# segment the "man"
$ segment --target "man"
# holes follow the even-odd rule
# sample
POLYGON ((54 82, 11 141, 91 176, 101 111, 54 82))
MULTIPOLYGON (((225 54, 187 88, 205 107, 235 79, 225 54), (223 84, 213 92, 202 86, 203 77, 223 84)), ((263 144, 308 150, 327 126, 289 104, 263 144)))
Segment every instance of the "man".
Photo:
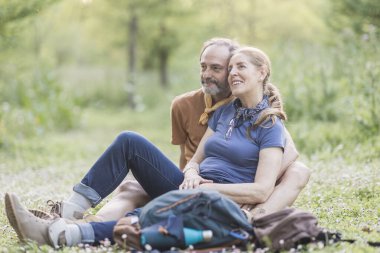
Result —
MULTIPOLYGON (((179 166, 182 170, 195 152, 200 141, 207 128, 207 122, 217 108, 233 100, 229 87, 227 79, 228 75, 228 63, 232 52, 240 46, 237 43, 229 39, 221 38, 214 38, 205 42, 200 54, 200 76, 202 88, 197 90, 191 91, 176 97, 172 102, 171 111, 172 133, 172 144, 180 146, 180 155, 179 166)), ((265 202, 255 206, 252 210, 252 206, 242 206, 245 210, 249 211, 254 218, 258 218, 262 216, 282 209, 287 206, 291 206, 308 181, 310 176, 310 171, 303 163, 296 161, 298 154, 296 150, 292 139, 287 132, 287 140, 282 167, 286 169, 270 198, 265 202)), ((149 198, 140 185, 135 181, 128 180, 122 183, 114 197, 104 206, 99 211, 95 217, 91 217, 87 220, 107 220, 118 219, 124 216, 126 212, 142 205, 149 201, 149 198)))
MULTIPOLYGON (((201 77, 202 89, 190 92, 175 98, 172 105, 172 143, 179 145, 181 150, 180 163, 180 168, 183 168, 195 152, 197 146, 207 127, 207 122, 212 113, 220 106, 229 102, 233 99, 229 87, 227 80, 228 74, 228 64, 232 51, 238 47, 236 43, 228 39, 215 38, 205 42, 200 55, 201 77)), ((282 167, 286 169, 276 186, 274 191, 267 201, 257 205, 251 210, 252 206, 242 206, 247 212, 255 218, 281 209, 292 204, 309 179, 309 170, 301 163, 295 161, 298 155, 290 136, 287 139, 282 167)), ((112 199, 93 217, 89 217, 88 221, 103 221, 120 219, 125 213, 145 204, 150 199, 142 188, 134 181, 126 181, 120 185, 118 191, 112 199)), ((92 206, 88 199, 74 191, 72 195, 65 201, 57 205, 52 209, 60 216, 67 219, 76 220, 81 218, 84 212, 92 206)))

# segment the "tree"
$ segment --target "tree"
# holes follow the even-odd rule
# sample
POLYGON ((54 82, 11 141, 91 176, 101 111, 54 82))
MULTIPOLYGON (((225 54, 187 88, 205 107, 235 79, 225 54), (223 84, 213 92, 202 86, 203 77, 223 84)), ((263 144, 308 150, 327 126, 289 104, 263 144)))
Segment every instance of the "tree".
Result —
POLYGON ((177 31, 170 26, 164 22, 160 22, 154 33, 150 34, 151 38, 149 38, 146 42, 148 49, 149 54, 145 55, 144 65, 146 69, 153 67, 157 67, 159 72, 159 78, 161 87, 168 88, 170 83, 169 76, 169 64, 170 58, 175 50, 179 46, 177 31))
POLYGON ((11 1, 5 0, 0 0, 0 7, 1 11, 0 14, 0 33, 3 28, 8 24, 12 22, 18 21, 27 17, 35 15, 42 11, 45 8, 54 3, 60 0, 28 0, 30 1, 16 0, 11 1))
POLYGON ((342 15, 332 21, 330 21, 330 25, 337 29, 340 29, 348 26, 352 28, 355 32, 359 33, 366 32, 367 26, 372 25, 380 28, 380 1, 366 0, 341 0, 337 1, 333 1, 333 11, 338 13, 342 15))
MULTIPOLYGON (((60 0, 32 0, 28 1, 18 0, 9 1, 5 0, 0 0, 0 48, 3 52, 0 56, 0 65, 4 62, 9 61, 8 56, 4 51, 11 48, 16 48, 20 45, 17 39, 15 39, 17 33, 20 33, 20 27, 19 23, 23 20, 29 17, 32 17, 39 14, 46 9, 51 5, 59 1, 60 0)), ((39 45, 40 41, 37 40, 37 35, 35 35, 34 48, 33 47, 35 54, 39 49, 39 45)), ((2 68, 0 68, 0 76, 3 80, 7 77, 7 73, 2 73, 2 68)), ((2 87, 2 80, 0 80, 0 92, 2 87)))
POLYGON ((128 31, 127 30, 128 37, 127 39, 128 43, 127 48, 128 46, 127 55, 128 62, 127 79, 126 89, 127 91, 127 98, 128 104, 131 109, 136 109, 135 92, 135 87, 136 65, 136 58, 137 44, 138 22, 138 18, 134 7, 133 5, 131 9, 130 7, 130 12, 129 19, 127 27, 128 31))
POLYGON ((115 0, 106 3, 102 3, 108 11, 104 11, 102 15, 106 16, 108 24, 112 23, 114 27, 109 29, 116 30, 127 30, 126 37, 118 37, 117 45, 127 49, 127 82, 126 87, 129 107, 134 107, 133 102, 129 101, 134 97, 133 93, 136 80, 134 76, 140 62, 144 70, 154 69, 158 71, 160 83, 162 87, 167 88, 170 82, 169 77, 169 73, 170 59, 180 43, 178 34, 180 33, 183 27, 181 21, 185 19, 191 11, 191 6, 185 6, 183 3, 188 1, 162 0, 153 0, 143 1, 131 0, 125 1, 115 0))
POLYGON ((193 12, 192 8, 183 4, 184 1, 165 0, 163 1, 151 0, 149 5, 146 5, 142 14, 142 27, 140 37, 142 45, 145 49, 145 55, 143 55, 143 66, 145 69, 154 68, 158 69, 160 84, 163 88, 168 88, 170 83, 169 76, 169 71, 170 59, 180 44, 181 43, 179 35, 183 29, 184 22, 193 12))

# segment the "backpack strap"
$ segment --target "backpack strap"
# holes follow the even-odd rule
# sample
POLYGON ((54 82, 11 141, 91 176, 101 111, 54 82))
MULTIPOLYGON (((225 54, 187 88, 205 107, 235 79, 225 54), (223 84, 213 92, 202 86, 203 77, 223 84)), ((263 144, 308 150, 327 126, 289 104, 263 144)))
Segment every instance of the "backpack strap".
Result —
MULTIPOLYGON (((380 247, 380 242, 366 241, 367 244, 372 247, 380 247)), ((356 240, 354 239, 342 239, 339 241, 344 242, 346 242, 351 244, 356 242, 356 240)))
POLYGON ((374 242, 369 241, 367 242, 368 244, 369 245, 373 247, 380 247, 380 242, 374 242))
POLYGON ((231 231, 230 230, 229 235, 237 239, 244 241, 249 239, 250 235, 247 231, 240 229, 236 229, 231 231))

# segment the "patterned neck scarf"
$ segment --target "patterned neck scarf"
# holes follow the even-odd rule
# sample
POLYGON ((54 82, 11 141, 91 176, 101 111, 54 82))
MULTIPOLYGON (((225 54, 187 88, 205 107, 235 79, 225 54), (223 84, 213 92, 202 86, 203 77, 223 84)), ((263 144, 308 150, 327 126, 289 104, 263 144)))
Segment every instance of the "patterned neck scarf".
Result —
POLYGON ((214 111, 223 105, 224 105, 230 102, 235 98, 231 95, 229 97, 217 102, 216 104, 212 106, 212 99, 211 95, 207 94, 204 94, 204 98, 205 106, 206 106, 204 111, 200 117, 199 122, 199 124, 204 125, 206 125, 208 121, 209 117, 209 113, 213 112, 214 111))
POLYGON ((242 104, 239 98, 234 101, 235 112, 234 117, 230 120, 229 125, 229 127, 225 135, 225 139, 230 139, 232 134, 233 129, 241 126, 244 122, 249 121, 251 126, 255 123, 259 116, 261 111, 269 107, 269 103, 268 96, 264 95, 263 100, 252 109, 250 108, 246 108, 242 107, 242 104))

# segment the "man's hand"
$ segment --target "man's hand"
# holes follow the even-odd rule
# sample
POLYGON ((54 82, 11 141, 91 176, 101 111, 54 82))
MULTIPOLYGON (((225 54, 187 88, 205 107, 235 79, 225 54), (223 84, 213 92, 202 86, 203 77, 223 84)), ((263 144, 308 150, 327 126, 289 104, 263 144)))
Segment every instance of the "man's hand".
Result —
POLYGON ((183 182, 182 183, 179 187, 180 190, 187 189, 192 189, 197 188, 200 184, 209 183, 213 183, 213 181, 211 180, 205 179, 198 175, 198 173, 194 170, 190 170, 185 173, 185 177, 183 182))

